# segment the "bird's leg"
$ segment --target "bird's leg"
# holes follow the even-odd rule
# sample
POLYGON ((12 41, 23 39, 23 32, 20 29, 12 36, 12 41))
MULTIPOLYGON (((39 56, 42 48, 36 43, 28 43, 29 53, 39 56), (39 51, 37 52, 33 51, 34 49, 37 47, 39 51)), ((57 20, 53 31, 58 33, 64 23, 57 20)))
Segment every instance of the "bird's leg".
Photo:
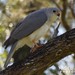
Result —
POLYGON ((39 48, 43 46, 43 45, 35 42, 35 40, 33 40, 34 45, 30 52, 34 53, 32 52, 34 52, 39 48))

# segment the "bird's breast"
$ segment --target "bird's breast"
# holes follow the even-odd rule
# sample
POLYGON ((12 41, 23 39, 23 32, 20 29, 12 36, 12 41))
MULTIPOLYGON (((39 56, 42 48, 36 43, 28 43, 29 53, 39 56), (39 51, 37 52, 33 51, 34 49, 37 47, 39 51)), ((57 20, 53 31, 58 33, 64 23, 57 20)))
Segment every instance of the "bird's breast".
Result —
POLYGON ((31 40, 35 40, 34 39, 37 41, 42 37, 44 37, 48 32, 50 28, 50 25, 46 23, 43 25, 43 26, 38 29, 28 36, 31 40))
POLYGON ((35 31, 31 34, 29 36, 23 38, 21 40, 19 40, 16 47, 16 51, 17 49, 23 46, 26 44, 27 46, 29 46, 29 47, 33 47, 35 43, 37 43, 38 41, 41 37, 45 37, 45 35, 49 35, 49 29, 50 29, 50 25, 49 22, 46 22, 44 25, 41 26, 40 28, 35 31), (36 40, 33 42, 33 40, 36 40), (34 43, 34 42, 36 42, 34 43))

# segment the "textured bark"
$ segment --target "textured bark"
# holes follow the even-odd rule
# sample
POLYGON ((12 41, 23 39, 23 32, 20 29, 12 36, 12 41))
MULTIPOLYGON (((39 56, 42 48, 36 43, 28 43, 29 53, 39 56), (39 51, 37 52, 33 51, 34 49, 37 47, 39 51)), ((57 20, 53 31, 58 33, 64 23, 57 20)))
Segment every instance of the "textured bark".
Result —
POLYGON ((75 53, 75 29, 71 29, 73 30, 68 31, 65 33, 53 39, 52 39, 47 43, 43 46, 33 53, 29 54, 25 60, 24 58, 24 60, 14 64, 6 69, 0 72, 0 75, 41 75, 45 69, 46 69, 51 66, 58 61, 66 56, 71 54, 74 53, 75 53))

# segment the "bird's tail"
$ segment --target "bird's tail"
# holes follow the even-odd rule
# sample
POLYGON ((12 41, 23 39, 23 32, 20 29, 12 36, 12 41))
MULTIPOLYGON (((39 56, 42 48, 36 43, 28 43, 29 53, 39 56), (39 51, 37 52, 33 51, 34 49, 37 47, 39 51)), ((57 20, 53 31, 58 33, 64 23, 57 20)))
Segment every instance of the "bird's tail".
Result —
POLYGON ((16 41, 17 43, 17 40, 13 38, 9 37, 4 43, 3 46, 5 49, 9 46, 13 45, 16 41))
POLYGON ((14 49, 15 49, 17 43, 13 44, 9 53, 5 62, 4 67, 6 68, 9 62, 13 55, 15 51, 14 49))
POLYGON ((10 38, 9 38, 4 42, 3 47, 5 47, 5 50, 10 44, 10 38))

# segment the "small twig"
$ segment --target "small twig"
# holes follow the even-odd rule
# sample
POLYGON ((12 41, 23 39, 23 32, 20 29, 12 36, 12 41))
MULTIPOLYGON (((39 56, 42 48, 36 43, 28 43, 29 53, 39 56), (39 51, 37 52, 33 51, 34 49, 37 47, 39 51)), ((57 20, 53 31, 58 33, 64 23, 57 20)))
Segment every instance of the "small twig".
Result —
POLYGON ((71 1, 68 5, 68 6, 70 9, 73 17, 75 18, 74 7, 73 7, 75 3, 74 0, 72 3, 71 1))
POLYGON ((61 16, 61 19, 62 23, 66 30, 70 30, 70 27, 67 23, 65 18, 67 7, 67 0, 62 0, 63 6, 62 4, 63 8, 61 16))
POLYGON ((52 2, 58 7, 60 11, 62 11, 61 7, 57 4, 55 0, 49 0, 52 2))

